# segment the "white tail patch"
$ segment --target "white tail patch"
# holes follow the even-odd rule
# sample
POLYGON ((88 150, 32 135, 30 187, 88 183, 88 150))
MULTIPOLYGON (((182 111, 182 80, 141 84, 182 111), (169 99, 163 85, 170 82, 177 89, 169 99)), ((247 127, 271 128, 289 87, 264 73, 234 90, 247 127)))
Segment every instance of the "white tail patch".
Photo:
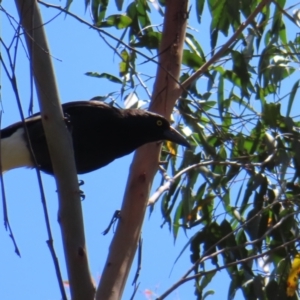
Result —
POLYGON ((2 172, 8 171, 15 168, 24 167, 34 167, 27 144, 25 138, 24 132, 24 128, 20 128, 9 137, 1 139, 1 156, 2 172))

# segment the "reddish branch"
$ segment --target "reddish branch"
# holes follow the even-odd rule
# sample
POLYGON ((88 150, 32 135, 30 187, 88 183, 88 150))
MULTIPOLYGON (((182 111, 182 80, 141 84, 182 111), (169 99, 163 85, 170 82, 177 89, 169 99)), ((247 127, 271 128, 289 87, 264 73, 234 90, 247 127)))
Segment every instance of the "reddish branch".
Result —
MULTIPOLYGON (((97 300, 117 300, 122 298, 122 294, 135 253, 140 235, 148 200, 149 194, 154 176, 157 172, 160 149, 160 145, 156 144, 148 144, 139 149, 135 154, 134 160, 131 167, 123 202, 119 223, 114 238, 112 242, 99 287, 96 296, 97 300)), ((160 48, 159 65, 157 71, 152 100, 150 109, 169 118, 172 112, 180 88, 178 81, 180 74, 182 55, 186 29, 187 13, 188 0, 167 0, 166 5, 162 40, 160 48)))

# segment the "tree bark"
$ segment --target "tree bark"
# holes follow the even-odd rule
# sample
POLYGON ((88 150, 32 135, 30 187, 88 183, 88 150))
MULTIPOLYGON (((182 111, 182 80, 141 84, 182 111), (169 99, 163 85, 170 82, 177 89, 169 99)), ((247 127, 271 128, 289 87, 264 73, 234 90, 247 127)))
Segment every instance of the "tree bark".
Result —
MULTIPOLYGON (((144 146, 137 150, 132 163, 125 193, 119 221, 115 235, 111 244, 109 253, 96 295, 96 300, 117 300, 121 299, 124 288, 132 263, 137 248, 153 178, 157 171, 160 149, 160 145, 153 143, 144 146)), ((159 61, 150 110, 158 113, 168 118, 170 117, 180 89, 178 82, 180 74, 182 55, 186 29, 186 23, 188 15, 188 0, 167 0, 164 23, 162 41, 160 47, 159 61)))
POLYGON ((57 88, 48 45, 39 9, 35 0, 16 0, 15 2, 19 12, 21 22, 24 32, 33 71, 43 124, 53 167, 59 198, 59 210, 58 217, 61 228, 71 294, 73 300, 84 300, 94 299, 95 289, 89 271, 85 239, 80 195, 72 145, 71 137, 66 127, 62 111, 57 88))

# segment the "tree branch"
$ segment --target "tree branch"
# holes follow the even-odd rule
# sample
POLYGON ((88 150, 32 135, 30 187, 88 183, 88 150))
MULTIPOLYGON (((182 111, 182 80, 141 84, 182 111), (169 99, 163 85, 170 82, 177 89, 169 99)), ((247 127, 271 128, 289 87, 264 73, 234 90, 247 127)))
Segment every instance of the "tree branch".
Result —
MULTIPOLYGON (((136 151, 130 171, 117 230, 111 245, 110 250, 96 295, 96 299, 101 300, 118 300, 122 298, 123 291, 136 250, 140 236, 143 221, 151 187, 154 176, 157 171, 160 149, 160 145, 154 143, 143 146, 136 151)), ((175 104, 177 92, 179 89, 178 81, 180 73, 183 45, 185 37, 186 27, 187 10, 188 0, 182 0, 178 1, 166 0, 166 7, 162 40, 159 52, 159 62, 150 110, 161 114, 169 118, 175 104)))
POLYGON ((91 278, 89 270, 85 242, 83 220, 82 216, 81 203, 71 138, 66 127, 60 103, 48 46, 39 9, 35 0, 16 0, 15 2, 18 9, 22 26, 25 33, 25 37, 31 61, 30 61, 33 72, 41 112, 42 120, 50 154, 56 181, 59 198, 59 208, 58 219, 61 226, 62 235, 67 267, 72 299, 74 300, 93 299, 95 291, 91 278))

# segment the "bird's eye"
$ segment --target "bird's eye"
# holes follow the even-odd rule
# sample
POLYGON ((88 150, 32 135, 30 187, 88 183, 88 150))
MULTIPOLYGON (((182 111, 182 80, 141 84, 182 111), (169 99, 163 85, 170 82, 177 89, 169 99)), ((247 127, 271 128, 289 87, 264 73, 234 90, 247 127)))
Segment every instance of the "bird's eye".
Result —
POLYGON ((162 126, 162 122, 163 123, 161 120, 157 120, 156 123, 158 126, 162 126))

